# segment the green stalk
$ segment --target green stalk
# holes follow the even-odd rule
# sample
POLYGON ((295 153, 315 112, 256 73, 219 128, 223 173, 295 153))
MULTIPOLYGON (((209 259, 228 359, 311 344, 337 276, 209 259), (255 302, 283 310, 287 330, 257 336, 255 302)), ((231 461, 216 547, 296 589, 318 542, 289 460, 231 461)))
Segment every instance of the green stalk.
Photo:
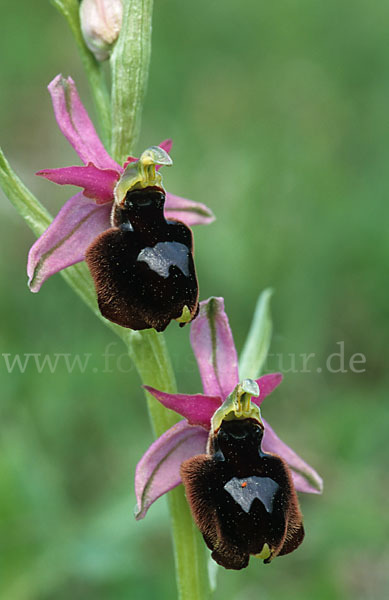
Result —
POLYGON ((199 531, 195 525, 184 494, 182 485, 168 493, 168 498, 172 524, 172 532, 174 543, 174 550, 176 570, 176 578, 178 591, 180 600, 204 600, 209 598, 211 594, 208 571, 208 557, 203 539, 199 531))
POLYGON ((101 128, 101 136, 107 149, 109 149, 111 141, 111 124, 110 101, 108 90, 105 79, 102 64, 98 62, 85 44, 81 30, 79 12, 79 0, 51 0, 51 2, 66 19, 75 39, 85 71, 89 81, 101 128))
POLYGON ((121 164, 133 151, 139 136, 143 103, 147 85, 151 50, 151 40, 153 0, 123 0, 123 22, 121 32, 111 56, 112 88, 111 100, 112 104, 112 155, 121 164))

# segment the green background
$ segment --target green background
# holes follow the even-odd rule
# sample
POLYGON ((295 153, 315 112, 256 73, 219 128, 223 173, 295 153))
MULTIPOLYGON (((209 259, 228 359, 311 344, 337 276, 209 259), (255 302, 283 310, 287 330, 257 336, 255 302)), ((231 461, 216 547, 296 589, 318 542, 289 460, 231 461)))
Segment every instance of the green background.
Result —
MULTIPOLYGON (((159 0, 155 5, 152 63, 139 150, 172 136, 174 167, 165 173, 165 184, 171 192, 207 203, 219 218, 212 226, 195 229, 196 257, 201 297, 223 295, 238 350, 242 348, 258 293, 268 285, 276 289, 273 301, 274 336, 268 368, 286 370, 284 383, 263 405, 263 413, 282 438, 317 468, 326 482, 323 496, 301 496, 307 537, 298 551, 267 566, 254 559, 244 572, 219 571, 215 599, 256 600, 384 599, 389 594, 387 443, 388 432, 387 373, 388 308, 389 80, 388 24, 389 6, 386 2, 291 0, 279 2, 197 0, 193 2, 159 0), (338 351, 344 341, 345 372, 330 372, 326 366, 328 356, 338 351), (364 373, 350 371, 349 358, 357 352, 367 357, 364 373), (299 354, 315 353, 304 373, 299 354)), ((25 259, 34 237, 2 194, 0 208, 1 354, 92 354, 85 373, 68 373, 62 361, 54 373, 30 363, 24 372, 8 372, 3 355, 0 359, 0 597, 6 600, 129 599, 175 598, 173 565, 166 500, 160 499, 141 523, 132 519, 134 466, 152 440, 139 379, 117 341, 107 372, 102 356, 114 338, 56 275, 34 296, 26 287, 25 259)), ((45 0, 2 2, 0 32, 0 141, 13 167, 54 215, 72 192, 33 176, 41 168, 79 164, 78 158, 57 129, 45 85, 59 72, 74 76, 83 100, 95 118, 85 78, 67 25, 45 0)), ((189 328, 181 330, 173 323, 166 332, 181 392, 199 392, 202 388, 188 340, 189 328)), ((335 356, 330 368, 340 366, 335 356)))

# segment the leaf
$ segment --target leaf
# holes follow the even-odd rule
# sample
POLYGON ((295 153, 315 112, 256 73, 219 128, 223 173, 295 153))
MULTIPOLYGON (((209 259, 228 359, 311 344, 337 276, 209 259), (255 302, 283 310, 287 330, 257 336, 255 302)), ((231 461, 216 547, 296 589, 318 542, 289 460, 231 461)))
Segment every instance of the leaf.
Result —
POLYGON ((258 299, 252 323, 242 351, 239 366, 239 374, 241 380, 246 378, 255 379, 259 376, 265 363, 270 345, 272 332, 272 324, 270 312, 270 300, 274 291, 269 288, 262 292, 258 299))

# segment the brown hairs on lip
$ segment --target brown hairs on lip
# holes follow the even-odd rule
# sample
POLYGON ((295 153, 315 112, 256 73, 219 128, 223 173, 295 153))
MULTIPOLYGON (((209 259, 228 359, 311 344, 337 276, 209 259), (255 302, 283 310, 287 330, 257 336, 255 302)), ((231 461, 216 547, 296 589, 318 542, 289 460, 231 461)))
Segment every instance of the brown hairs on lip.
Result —
POLYGON ((104 317, 124 327, 138 330, 154 328, 158 331, 163 331, 171 320, 181 317, 183 309, 187 306, 192 320, 198 313, 198 287, 193 258, 193 240, 191 230, 181 222, 165 220, 163 213, 165 194, 160 188, 153 187, 132 191, 127 194, 123 207, 115 207, 113 217, 114 226, 98 236, 87 249, 86 260, 94 281, 100 310, 104 317))
MULTIPOLYGON (((259 451, 251 453, 246 452, 255 446, 245 440, 236 440, 230 435, 230 445, 231 453, 221 451, 217 439, 210 454, 196 455, 181 464, 181 475, 193 517, 212 553, 212 558, 219 564, 228 569, 242 569, 248 565, 250 556, 260 554, 266 543, 270 549, 269 557, 263 556, 265 563, 269 563, 273 558, 292 552, 301 544, 304 536, 302 517, 289 468, 283 459, 277 456, 259 451)), ((244 430, 245 426, 249 438, 252 424, 242 421, 236 421, 227 427, 244 430)), ((223 422, 221 429, 226 428, 223 422)))

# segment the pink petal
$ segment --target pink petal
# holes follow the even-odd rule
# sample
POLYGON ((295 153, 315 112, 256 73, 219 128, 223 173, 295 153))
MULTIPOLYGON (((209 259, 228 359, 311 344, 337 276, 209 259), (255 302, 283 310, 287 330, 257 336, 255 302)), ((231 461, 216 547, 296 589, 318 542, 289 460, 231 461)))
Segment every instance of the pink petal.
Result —
POLYGON ((177 394, 169 394, 158 390, 149 386, 144 386, 146 390, 167 408, 176 412, 186 418, 191 425, 198 425, 208 430, 210 429, 210 423, 213 413, 220 407, 221 403, 220 397, 214 396, 207 396, 200 394, 191 395, 177 394))
POLYGON ((29 278, 29 284, 31 291, 38 292, 42 284, 48 277, 61 270, 84 259, 86 250, 89 245, 99 234, 110 226, 110 218, 111 206, 106 204, 99 206, 80 192, 67 201, 46 231, 42 235, 31 248, 29 253, 27 271, 29 278))
POLYGON ((260 407, 265 398, 282 382, 283 376, 281 373, 273 373, 271 374, 267 374, 263 376, 256 380, 259 387, 260 393, 259 398, 252 397, 252 401, 260 407))
POLYGON ((191 324, 191 343, 198 365, 203 385, 204 393, 211 396, 220 396, 223 401, 232 391, 238 382, 238 362, 234 343, 227 316, 224 310, 224 299, 212 297, 200 303, 200 313, 191 324))
POLYGON ((139 159, 131 156, 129 156, 126 161, 125 161, 123 165, 123 169, 125 169, 128 165, 129 164, 137 161, 139 159))
POLYGON ((135 516, 137 520, 144 517, 148 509, 155 500, 181 483, 180 468, 182 462, 191 457, 205 452, 208 436, 207 432, 203 428, 190 426, 186 421, 181 421, 168 430, 151 445, 136 467, 135 480, 135 490, 137 501, 137 506, 135 516))
POLYGON ((316 471, 302 459, 288 446, 279 438, 267 422, 263 420, 265 429, 262 447, 263 451, 273 453, 278 455, 286 461, 291 468, 294 482, 297 491, 309 493, 322 493, 323 489, 323 481, 316 471))
POLYGON ((104 169, 112 169, 122 171, 121 167, 110 157, 100 140, 90 119, 80 99, 74 82, 70 77, 66 79, 59 75, 49 84, 48 89, 52 99, 55 116, 59 127, 64 135, 85 164, 92 162, 98 167, 104 169))
POLYGON ((68 184, 84 188, 84 196, 96 200, 97 205, 113 201, 113 190, 120 175, 118 171, 110 169, 101 169, 90 163, 86 166, 76 166, 54 169, 46 169, 35 173, 57 184, 64 185, 68 184))
POLYGON ((159 144, 159 147, 166 151, 169 154, 171 150, 173 143, 172 138, 171 140, 170 138, 163 141, 159 144))
POLYGON ((177 196, 167 193, 165 204, 165 212, 167 218, 178 220, 184 223, 188 226, 199 225, 206 225, 212 223, 215 219, 215 217, 210 209, 204 204, 196 202, 177 196))

